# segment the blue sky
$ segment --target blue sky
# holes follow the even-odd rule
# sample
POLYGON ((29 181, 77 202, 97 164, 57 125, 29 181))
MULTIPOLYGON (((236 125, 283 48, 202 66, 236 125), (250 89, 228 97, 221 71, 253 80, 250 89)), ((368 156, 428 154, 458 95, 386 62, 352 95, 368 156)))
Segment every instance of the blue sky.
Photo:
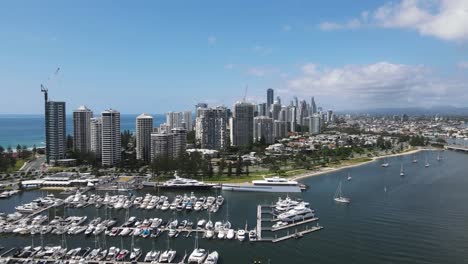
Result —
POLYGON ((465 106, 467 99, 468 51, 467 40, 468 4, 463 0, 445 0, 359 1, 202 1, 2 1, 0 8, 0 47, 1 113, 41 113, 43 108, 39 85, 44 82, 49 88, 51 99, 67 101, 68 111, 84 104, 97 112, 107 108, 117 109, 124 113, 161 112, 190 109, 198 102, 206 102, 212 105, 224 104, 228 106, 243 97, 245 89, 248 85, 247 99, 258 103, 265 100, 265 90, 272 86, 286 103, 295 95, 305 98, 315 95, 320 106, 339 110, 372 107, 394 107, 444 105, 465 106), (51 77, 58 66, 62 69, 57 76, 51 77))

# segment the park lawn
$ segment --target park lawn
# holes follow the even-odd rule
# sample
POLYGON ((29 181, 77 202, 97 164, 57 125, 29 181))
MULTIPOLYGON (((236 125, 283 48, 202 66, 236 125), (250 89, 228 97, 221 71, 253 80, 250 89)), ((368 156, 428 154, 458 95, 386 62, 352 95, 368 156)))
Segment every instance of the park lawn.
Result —
POLYGON ((342 160, 341 162, 335 163, 331 163, 327 164, 330 165, 328 166, 334 168, 346 166, 359 164, 362 163, 372 161, 372 158, 364 157, 360 157, 362 158, 358 158, 346 160, 342 160))

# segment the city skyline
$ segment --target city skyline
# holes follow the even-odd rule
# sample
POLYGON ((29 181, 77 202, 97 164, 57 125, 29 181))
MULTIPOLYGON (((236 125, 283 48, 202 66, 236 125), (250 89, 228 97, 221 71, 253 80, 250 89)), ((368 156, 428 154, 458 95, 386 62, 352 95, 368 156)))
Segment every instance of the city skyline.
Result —
POLYGON ((294 96, 303 97, 314 96, 325 109, 348 110, 367 108, 447 105, 461 107, 466 101, 468 58, 467 45, 468 31, 464 26, 468 20, 467 4, 462 1, 406 1, 360 1, 352 5, 338 2, 293 4, 276 2, 256 2, 217 3, 210 1, 200 4, 175 2, 167 3, 142 2, 140 6, 112 5, 108 2, 52 3, 41 4, 30 2, 27 8, 15 2, 5 2, 0 24, 5 40, 0 45, 2 89, 7 89, 0 114, 38 114, 43 110, 39 90, 41 82, 48 87, 52 95, 51 100, 67 101, 69 112, 83 104, 98 112, 110 107, 117 109, 122 113, 163 113, 182 109, 189 110, 198 102, 206 102, 211 106, 223 105, 230 106, 242 98, 248 85, 247 100, 256 103, 265 102, 264 91, 272 87, 283 100, 283 105, 294 96), (57 67, 62 68, 58 76, 51 77, 57 67), (443 28, 443 24, 452 25, 449 30, 443 28), (24 103, 16 104, 20 97, 24 103))

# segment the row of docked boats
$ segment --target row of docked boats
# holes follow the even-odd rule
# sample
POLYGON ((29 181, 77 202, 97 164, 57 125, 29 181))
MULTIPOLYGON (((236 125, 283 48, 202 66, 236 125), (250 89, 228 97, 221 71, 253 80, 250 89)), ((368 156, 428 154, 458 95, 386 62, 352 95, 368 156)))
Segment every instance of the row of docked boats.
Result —
MULTIPOLYGON (((23 259, 53 261, 57 263, 89 263, 101 261, 134 262, 161 263, 173 263, 177 256, 177 251, 172 249, 162 250, 152 250, 144 254, 141 248, 135 247, 129 250, 112 246, 108 249, 99 248, 93 249, 89 247, 83 248, 79 247, 70 249, 64 248, 60 246, 39 246, 35 247, 31 246, 27 246, 22 248, 17 248, 11 249, 9 254, 2 256, 3 260, 23 259)), ((186 259, 188 263, 207 264, 218 264, 219 255, 217 251, 210 252, 204 249, 199 248, 195 248, 188 257, 185 255, 182 261, 183 263, 186 259)))
POLYGON ((216 213, 223 204, 225 199, 221 196, 196 197, 193 192, 189 195, 177 195, 172 201, 166 196, 162 195, 162 196, 147 194, 145 196, 123 195, 109 195, 107 192, 104 197, 97 194, 88 195, 77 192, 77 193, 68 197, 64 200, 66 206, 76 208, 82 208, 93 205, 97 208, 104 206, 115 209, 128 209, 132 207, 144 210, 153 210, 155 209, 165 211, 169 210, 178 211, 186 210, 189 211, 198 211, 207 210, 212 213, 216 213))
POLYGON ((33 200, 32 202, 21 205, 15 207, 16 212, 23 214, 30 214, 35 213, 39 211, 44 210, 51 207, 54 207, 62 205, 65 202, 61 199, 57 198, 55 198, 53 194, 48 194, 47 196, 38 198, 33 200))
POLYGON ((8 198, 20 192, 20 190, 6 190, 0 193, 0 199, 8 198))

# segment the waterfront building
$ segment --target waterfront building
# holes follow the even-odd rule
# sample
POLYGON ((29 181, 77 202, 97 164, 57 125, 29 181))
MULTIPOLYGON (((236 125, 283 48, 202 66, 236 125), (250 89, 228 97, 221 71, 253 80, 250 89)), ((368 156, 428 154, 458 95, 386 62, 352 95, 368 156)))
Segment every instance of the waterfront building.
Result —
POLYGON ((153 131, 153 117, 144 113, 136 117, 136 155, 137 159, 142 160, 146 162, 151 162, 151 134, 153 131))
POLYGON ((254 105, 250 103, 246 102, 237 102, 234 106, 233 115, 230 121, 231 133, 231 144, 234 146, 250 146, 253 141, 253 127, 254 109, 254 105))
POLYGON ((46 141, 46 159, 47 163, 55 164, 56 160, 65 159, 67 151, 66 138, 66 115, 65 102, 48 101, 46 98, 45 107, 45 119, 46 141))
POLYGON ((95 154, 96 158, 100 160, 101 159, 102 139, 102 119, 101 117, 97 117, 95 118, 91 118, 90 121, 90 150, 95 154))
POLYGON ((199 115, 196 119, 196 139, 203 149, 212 149, 219 150, 223 149, 227 147, 227 138, 228 140, 227 131, 228 115, 226 107, 220 106, 214 108, 199 108, 199 115))
POLYGON ((254 118, 253 135, 254 136, 253 141, 256 142, 262 142, 262 141, 267 144, 271 144, 274 142, 273 133, 273 119, 269 117, 265 116, 259 116, 254 118))
POLYGON ((270 111, 271 111, 271 106, 274 102, 274 90, 270 88, 268 89, 267 90, 267 110, 270 111))
POLYGON ((313 116, 309 118, 309 133, 313 135, 316 135, 321 133, 322 121, 320 115, 316 114, 313 115, 313 116))
POLYGON ((91 151, 91 129, 90 127, 91 123, 91 119, 93 116, 93 112, 85 106, 80 106, 79 108, 73 111, 73 146, 75 151, 82 152, 86 153, 91 151))
POLYGON ((121 144, 120 121, 120 114, 118 111, 111 109, 101 112, 102 124, 102 146, 101 150, 102 156, 102 165, 107 166, 115 166, 120 162, 121 158, 121 144))

